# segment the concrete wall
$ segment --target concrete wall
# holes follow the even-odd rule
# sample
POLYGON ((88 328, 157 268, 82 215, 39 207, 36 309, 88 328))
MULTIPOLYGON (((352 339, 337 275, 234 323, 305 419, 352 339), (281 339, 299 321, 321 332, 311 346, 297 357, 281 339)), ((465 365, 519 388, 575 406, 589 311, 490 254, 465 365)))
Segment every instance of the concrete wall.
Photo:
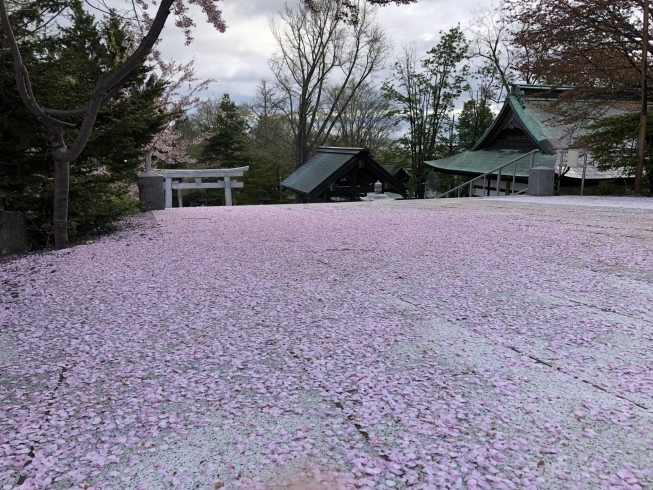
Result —
POLYGON ((530 168, 529 175, 528 194, 535 196, 550 196, 554 195, 555 170, 544 166, 530 168))

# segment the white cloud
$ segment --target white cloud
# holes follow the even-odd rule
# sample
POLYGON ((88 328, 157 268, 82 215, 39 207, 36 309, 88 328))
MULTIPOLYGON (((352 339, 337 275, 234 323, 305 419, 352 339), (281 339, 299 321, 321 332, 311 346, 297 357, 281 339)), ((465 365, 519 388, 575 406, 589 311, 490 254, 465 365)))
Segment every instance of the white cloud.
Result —
MULTIPOLYGON (((198 74, 203 78, 213 78, 217 80, 211 86, 207 96, 219 96, 223 93, 229 93, 237 102, 252 100, 258 81, 265 76, 270 76, 267 60, 276 48, 268 23, 269 16, 283 8, 284 0, 226 0, 220 4, 228 27, 226 33, 219 33, 205 21, 203 14, 198 8, 190 7, 197 25, 193 33, 195 41, 189 46, 185 46, 182 33, 170 19, 162 35, 163 40, 159 47, 165 58, 183 62, 195 57, 198 74)), ((471 23, 473 15, 471 11, 476 8, 479 2, 489 5, 491 0, 418 0, 417 4, 405 6, 388 6, 379 9, 378 20, 393 40, 397 52, 404 44, 415 43, 419 52, 425 52, 437 42, 440 31, 449 29, 459 24, 464 27, 471 23)), ((382 76, 389 76, 389 71, 385 70, 382 76)))

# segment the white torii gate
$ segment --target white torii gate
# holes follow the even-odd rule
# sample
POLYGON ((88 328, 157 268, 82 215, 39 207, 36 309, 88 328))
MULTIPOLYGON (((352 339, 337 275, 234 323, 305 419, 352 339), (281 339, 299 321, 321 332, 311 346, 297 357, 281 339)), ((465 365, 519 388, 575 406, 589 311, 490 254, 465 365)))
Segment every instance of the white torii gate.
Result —
POLYGON ((165 208, 172 208, 172 189, 178 190, 179 207, 183 207, 183 202, 180 190, 185 189, 194 189, 225 188, 225 202, 226 206, 232 206, 232 201, 231 188, 243 188, 243 183, 231 180, 232 177, 238 177, 243 176, 244 172, 249 170, 249 166, 230 169, 183 170, 179 169, 165 169, 159 170, 165 179, 164 185, 165 195, 165 208), (202 182, 202 178, 220 178, 224 179, 216 182, 202 182), (186 178, 194 178, 196 182, 185 182, 173 181, 173 179, 183 179, 186 178))

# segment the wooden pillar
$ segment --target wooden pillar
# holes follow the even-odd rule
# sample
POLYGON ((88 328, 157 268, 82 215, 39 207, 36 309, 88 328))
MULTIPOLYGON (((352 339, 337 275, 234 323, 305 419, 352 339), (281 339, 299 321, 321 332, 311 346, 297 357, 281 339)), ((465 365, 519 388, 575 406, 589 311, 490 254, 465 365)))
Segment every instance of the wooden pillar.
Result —
POLYGON ((501 188, 500 190, 501 184, 501 168, 499 168, 497 174, 497 181, 496 192, 496 196, 499 196, 500 194, 501 188))

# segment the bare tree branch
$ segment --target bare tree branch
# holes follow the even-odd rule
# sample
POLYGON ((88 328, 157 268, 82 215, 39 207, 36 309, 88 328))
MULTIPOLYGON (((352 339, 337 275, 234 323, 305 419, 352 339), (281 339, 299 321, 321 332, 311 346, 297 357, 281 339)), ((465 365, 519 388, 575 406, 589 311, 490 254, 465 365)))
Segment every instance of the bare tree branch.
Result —
POLYGON ((374 9, 362 1, 348 2, 341 0, 313 0, 308 7, 287 5, 277 18, 271 21, 271 27, 278 46, 278 53, 269 61, 274 76, 277 90, 284 95, 280 111, 285 114, 295 139, 295 166, 300 167, 318 147, 327 141, 337 122, 339 116, 365 81, 381 69, 390 51, 390 43, 384 32, 375 22, 374 9), (341 16, 341 11, 355 5, 357 20, 354 24, 341 16))

